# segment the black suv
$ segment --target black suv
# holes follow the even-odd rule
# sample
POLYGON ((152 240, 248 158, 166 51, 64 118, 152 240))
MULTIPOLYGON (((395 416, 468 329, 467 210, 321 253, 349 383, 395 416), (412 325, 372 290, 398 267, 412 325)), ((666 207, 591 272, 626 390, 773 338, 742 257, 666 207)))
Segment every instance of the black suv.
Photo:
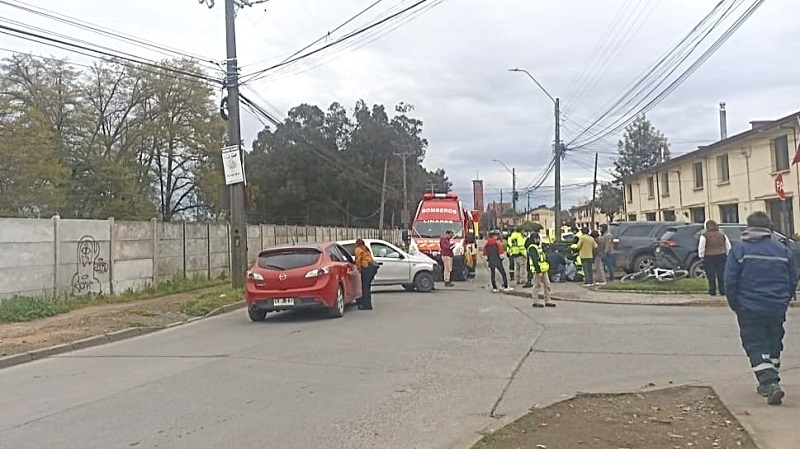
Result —
MULTIPOLYGON (((704 268, 698 254, 699 239, 704 231, 704 226, 700 223, 668 228, 659 240, 655 248, 656 262, 657 266, 664 268, 681 268, 689 270, 691 277, 700 278, 705 278, 704 268)), ((719 225, 720 229, 728 238, 732 245, 741 241, 741 233, 748 227, 744 224, 726 223, 719 225)), ((800 244, 775 231, 772 238, 787 245, 792 251, 798 264, 800 263, 800 244)), ((800 272, 800 264, 798 270, 800 272)))
POLYGON ((641 271, 655 266, 655 245, 659 237, 665 233, 668 228, 685 226, 686 223, 650 221, 635 221, 631 222, 614 222, 609 224, 609 229, 614 238, 613 242, 616 259, 615 265, 627 272, 641 271))

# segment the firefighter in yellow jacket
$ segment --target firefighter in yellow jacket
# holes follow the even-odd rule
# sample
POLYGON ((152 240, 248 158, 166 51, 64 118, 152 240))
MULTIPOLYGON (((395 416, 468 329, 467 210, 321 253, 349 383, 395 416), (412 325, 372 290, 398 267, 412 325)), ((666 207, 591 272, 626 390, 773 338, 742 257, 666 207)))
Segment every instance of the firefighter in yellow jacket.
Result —
POLYGON ((527 263, 527 252, 525 246, 525 242, 526 238, 519 228, 516 228, 509 237, 508 242, 508 254, 510 258, 510 277, 513 281, 516 277, 516 284, 519 285, 526 283, 527 263))
POLYGON ((539 308, 557 306, 552 301, 550 294, 549 263, 546 255, 542 247, 540 237, 538 233, 534 233, 531 237, 531 243, 527 250, 529 257, 530 268, 534 275, 534 285, 531 293, 532 301, 532 306, 539 308), (539 300, 538 295, 541 288, 543 291, 543 301, 539 300))

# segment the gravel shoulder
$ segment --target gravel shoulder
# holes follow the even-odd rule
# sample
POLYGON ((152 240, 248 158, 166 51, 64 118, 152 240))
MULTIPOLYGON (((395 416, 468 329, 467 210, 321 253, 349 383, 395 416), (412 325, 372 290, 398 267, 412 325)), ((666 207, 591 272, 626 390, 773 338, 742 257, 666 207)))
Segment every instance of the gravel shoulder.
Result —
POLYGON ((738 448, 747 449, 758 449, 755 444, 742 426, 720 400, 714 391, 707 387, 677 387, 657 391, 623 394, 581 394, 572 399, 545 408, 532 410, 529 414, 494 433, 485 436, 473 449, 508 449, 531 448, 541 449, 572 448, 611 449, 676 449, 681 448, 704 449, 738 448))
MULTIPOLYGON (((169 324, 191 318, 185 309, 187 303, 201 296, 220 291, 224 291, 226 287, 213 287, 205 289, 122 303, 103 304, 82 308, 56 316, 28 322, 0 324, 0 357, 13 355, 61 344, 132 327, 163 327, 169 324)), ((232 298, 230 302, 235 302, 238 298, 232 298)))

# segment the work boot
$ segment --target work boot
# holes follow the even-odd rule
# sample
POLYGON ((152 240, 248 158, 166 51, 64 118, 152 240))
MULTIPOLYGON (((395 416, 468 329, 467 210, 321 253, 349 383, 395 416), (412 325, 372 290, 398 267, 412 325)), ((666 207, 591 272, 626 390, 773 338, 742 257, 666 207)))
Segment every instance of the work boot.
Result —
POLYGON ((778 405, 782 404, 782 400, 785 395, 785 392, 781 388, 779 384, 773 384, 768 387, 767 403, 770 405, 778 405))
POLYGON ((758 385, 756 390, 757 394, 765 398, 769 396, 770 389, 771 385, 758 385))

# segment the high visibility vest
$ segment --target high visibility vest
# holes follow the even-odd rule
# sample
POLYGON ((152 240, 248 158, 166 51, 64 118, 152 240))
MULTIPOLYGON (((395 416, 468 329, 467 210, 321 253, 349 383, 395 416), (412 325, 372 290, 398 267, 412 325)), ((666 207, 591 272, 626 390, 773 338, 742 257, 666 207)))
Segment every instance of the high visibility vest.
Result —
POLYGON ((513 232, 509 238, 508 243, 508 252, 510 256, 526 256, 525 239, 524 235, 518 232, 513 232))
POLYGON ((535 267, 538 265, 539 269, 538 271, 544 273, 550 272, 549 271, 550 266, 546 256, 541 246, 542 245, 532 244, 527 248, 528 254, 532 255, 529 259, 529 265, 532 272, 536 272, 537 271, 535 267))

